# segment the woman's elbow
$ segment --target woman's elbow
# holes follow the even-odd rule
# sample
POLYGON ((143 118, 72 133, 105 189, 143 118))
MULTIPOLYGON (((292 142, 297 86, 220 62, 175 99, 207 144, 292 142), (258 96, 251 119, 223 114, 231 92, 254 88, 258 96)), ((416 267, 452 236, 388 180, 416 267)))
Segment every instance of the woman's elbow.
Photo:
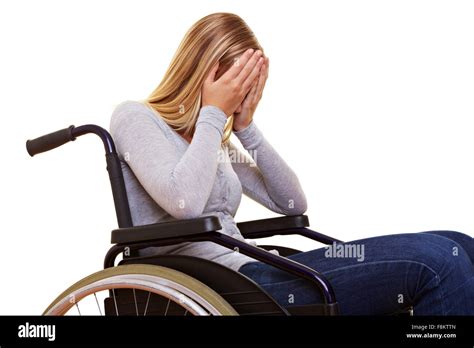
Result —
POLYGON ((170 215, 179 220, 192 219, 200 217, 203 213, 205 207, 206 201, 203 196, 190 193, 188 188, 178 186, 171 180, 170 184, 172 184, 165 192, 161 192, 156 196, 166 197, 170 197, 165 200, 165 207, 163 207, 170 215))
POLYGON ((285 215, 300 215, 304 214, 307 210, 307 201, 305 196, 303 195, 302 195, 296 199, 290 199, 288 200, 288 204, 285 210, 286 210, 287 214, 285 215))
POLYGON ((307 206, 305 205, 300 205, 294 208, 295 209, 290 209, 288 215, 300 215, 304 214, 307 210, 307 206))
POLYGON ((186 197, 186 195, 175 195, 175 197, 184 197, 181 199, 175 199, 167 202, 167 212, 176 219, 181 220, 194 219, 200 217, 203 213, 205 206, 205 202, 200 200, 195 199, 192 197, 186 197))
POLYGON ((203 212, 203 209, 195 206, 190 206, 188 207, 180 207, 176 209, 173 209, 173 211, 169 212, 173 217, 179 220, 195 219, 201 216, 203 212))

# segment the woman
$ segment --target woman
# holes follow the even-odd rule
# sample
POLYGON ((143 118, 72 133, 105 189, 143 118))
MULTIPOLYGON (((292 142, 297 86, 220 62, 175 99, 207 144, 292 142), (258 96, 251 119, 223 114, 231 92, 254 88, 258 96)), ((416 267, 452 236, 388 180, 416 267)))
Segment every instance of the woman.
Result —
MULTIPOLYGON (((251 30, 239 16, 227 13, 214 13, 196 22, 186 34, 160 84, 145 101, 126 101, 117 106, 112 116, 110 128, 122 160, 127 189, 134 226, 176 219, 189 219, 209 215, 218 215, 222 225, 222 232, 244 241, 235 223, 234 217, 243 193, 275 212, 287 215, 303 214, 307 207, 306 199, 296 175, 268 142, 252 118, 268 77, 269 61, 251 30), (228 140, 233 131, 250 156, 242 153, 228 140)), ((337 257, 324 248, 289 256, 294 260, 318 270, 328 278, 334 288, 342 314, 389 314, 413 307, 415 315, 439 315, 474 314, 474 245, 472 237, 456 232, 439 231, 426 233, 400 234, 370 238, 344 244, 360 247, 360 257, 337 257)), ((141 254, 176 254, 197 256, 215 261, 242 273, 255 280, 282 305, 298 305, 321 302, 320 294, 305 281, 243 255, 210 242, 199 242, 144 249, 141 254)))

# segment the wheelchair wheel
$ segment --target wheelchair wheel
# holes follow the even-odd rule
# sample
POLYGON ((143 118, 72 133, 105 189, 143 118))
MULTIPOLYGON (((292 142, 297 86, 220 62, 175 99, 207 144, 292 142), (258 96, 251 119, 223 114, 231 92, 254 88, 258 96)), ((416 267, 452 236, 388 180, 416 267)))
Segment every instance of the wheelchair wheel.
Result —
POLYGON ((201 282, 183 273, 169 268, 154 265, 136 264, 108 268, 95 273, 77 282, 57 297, 45 311, 42 315, 188 315, 238 315, 234 308, 213 290, 201 282), (105 303, 102 309, 100 302, 105 303))

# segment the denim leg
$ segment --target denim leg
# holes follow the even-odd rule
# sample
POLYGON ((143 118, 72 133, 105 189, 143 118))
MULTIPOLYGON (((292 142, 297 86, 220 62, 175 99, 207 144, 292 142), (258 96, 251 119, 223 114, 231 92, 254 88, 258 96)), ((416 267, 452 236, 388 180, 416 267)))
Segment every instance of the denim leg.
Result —
MULTIPOLYGON (((322 248, 296 254, 288 257, 317 270, 327 277, 333 287, 343 315, 366 315, 391 314, 412 306, 416 315, 474 315, 474 270, 468 254, 458 243, 448 238, 428 233, 409 233, 374 237, 341 244, 356 247, 363 251, 363 258, 345 254, 339 257, 336 253, 328 254, 329 248, 322 248)), ((239 271, 256 281, 283 306, 298 305, 323 302, 318 290, 306 280, 299 279, 292 275, 260 262, 253 262, 243 266, 239 271)))
POLYGON ((440 236, 450 239, 455 242, 459 244, 469 256, 474 267, 474 238, 466 234, 459 232, 455 231, 443 230, 438 231, 432 231, 422 232, 425 233, 434 234, 440 236))

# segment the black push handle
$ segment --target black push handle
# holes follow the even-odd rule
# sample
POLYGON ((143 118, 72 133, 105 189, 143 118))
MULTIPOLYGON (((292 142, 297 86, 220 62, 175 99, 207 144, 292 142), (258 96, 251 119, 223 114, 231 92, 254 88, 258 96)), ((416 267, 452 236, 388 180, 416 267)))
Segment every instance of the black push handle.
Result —
POLYGON ((27 140, 26 145, 27 150, 30 156, 34 157, 33 156, 37 154, 51 150, 60 146, 70 141, 73 141, 77 138, 72 134, 74 127, 76 126, 72 125, 67 128, 59 130, 49 134, 47 134, 32 140, 27 140))
POLYGON ((100 137, 105 148, 107 164, 107 170, 109 174, 118 223, 120 228, 125 228, 133 226, 129 206, 120 160, 116 150, 114 142, 109 132, 102 127, 92 124, 87 124, 76 127, 72 125, 67 128, 54 132, 26 142, 26 148, 31 157, 36 154, 48 151, 58 147, 83 135, 93 133, 100 137))

